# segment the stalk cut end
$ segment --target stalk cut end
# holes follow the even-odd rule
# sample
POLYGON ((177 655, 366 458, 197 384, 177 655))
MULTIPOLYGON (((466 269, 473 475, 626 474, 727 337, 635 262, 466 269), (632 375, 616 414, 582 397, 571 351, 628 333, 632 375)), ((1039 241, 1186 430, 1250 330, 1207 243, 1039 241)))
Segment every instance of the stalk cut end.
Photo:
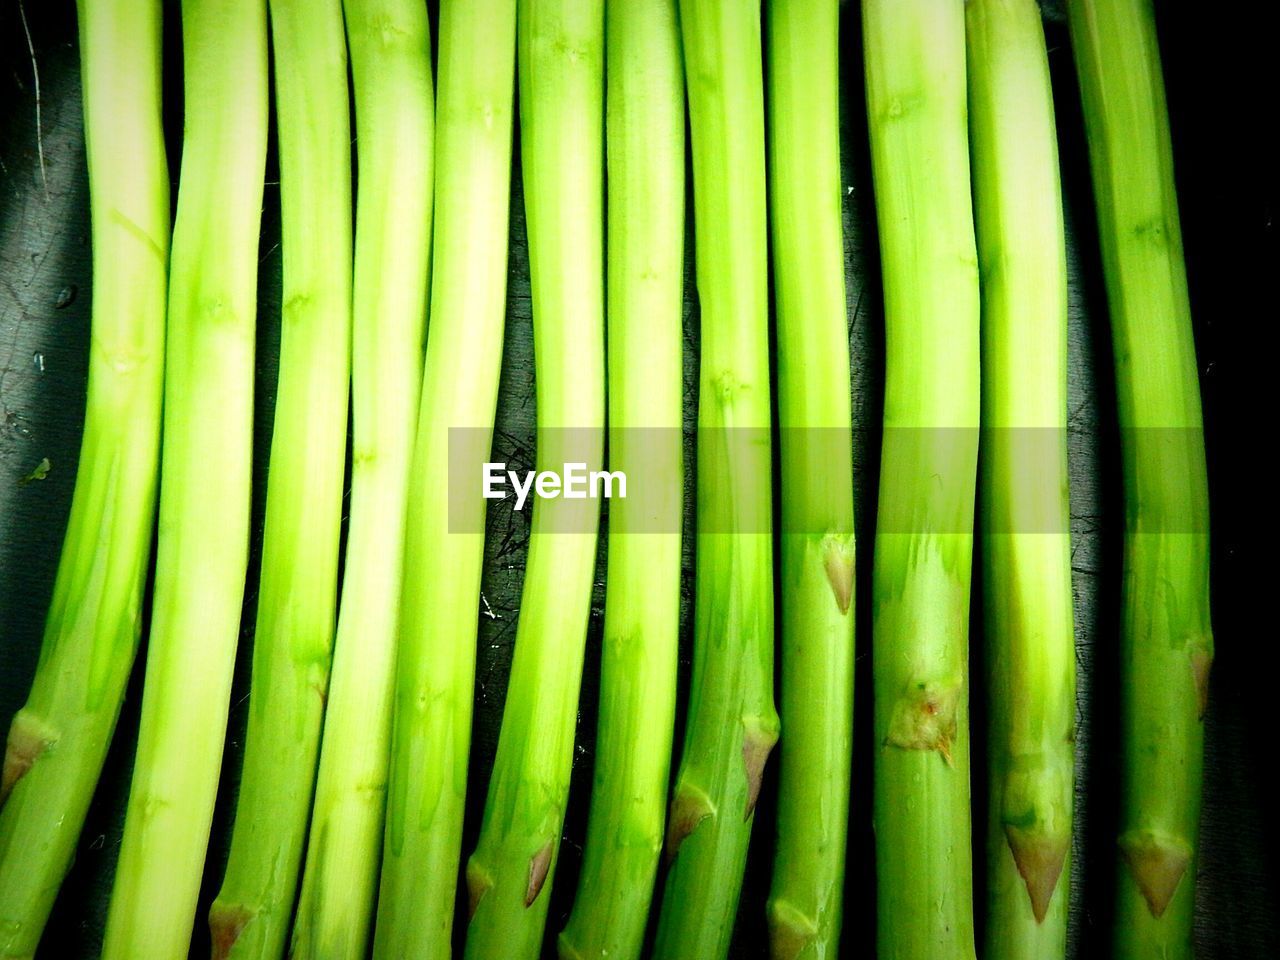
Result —
POLYGON ((211 937, 212 960, 227 960, 242 932, 255 915, 247 908, 241 905, 229 905, 216 902, 210 908, 208 921, 211 937))
POLYGON ((1163 915, 1191 861, 1190 848, 1180 840, 1152 831, 1132 831, 1121 836, 1119 843, 1121 853, 1153 916, 1158 919, 1163 915))
POLYGON ((57 742, 59 734, 26 710, 19 710, 14 716, 8 736, 2 773, 0 777, 0 806, 5 802, 16 784, 32 767, 42 754, 57 742))
POLYGON ((744 720, 743 759, 747 783, 747 795, 744 813, 744 820, 749 819, 753 814, 761 788, 764 769, 770 754, 778 739, 777 731, 766 728, 755 718, 744 720))
POLYGON ((473 856, 468 862, 466 869, 466 878, 468 890, 468 923, 474 917, 484 896, 493 887, 493 880, 488 870, 479 864, 473 856))
POLYGON ((1207 644, 1200 643, 1191 650, 1190 663, 1197 695, 1198 711, 1198 717, 1202 720, 1207 710, 1209 691, 1209 681, 1213 657, 1213 653, 1207 644))
POLYGON ((918 681, 895 703, 886 743, 903 749, 924 750, 936 750, 948 766, 952 765, 951 747, 957 732, 957 716, 961 687, 960 678, 941 681, 918 681))
POLYGON ((815 920, 805 915, 790 903, 782 900, 771 900, 768 905, 768 917, 770 933, 770 950, 771 960, 797 960, 802 954, 815 940, 818 932, 815 920))
POLYGON ((1049 837, 1042 831, 1028 830, 1006 823, 1004 828, 1006 837, 1019 873, 1024 880, 1037 924, 1043 923, 1064 865, 1069 846, 1069 837, 1049 837))
POLYGON ((823 559, 826 574, 841 614, 848 614, 852 602, 855 571, 855 553, 853 544, 835 537, 829 537, 826 542, 823 559))
POLYGON ((672 800, 667 833, 665 856, 667 864, 674 860, 682 843, 696 828, 702 821, 714 815, 716 811, 708 795, 699 788, 680 783, 672 800))
POLYGON ((542 890, 549 872, 554 851, 554 842, 551 838, 545 843, 530 860, 528 882, 524 902, 526 908, 532 905, 542 890))

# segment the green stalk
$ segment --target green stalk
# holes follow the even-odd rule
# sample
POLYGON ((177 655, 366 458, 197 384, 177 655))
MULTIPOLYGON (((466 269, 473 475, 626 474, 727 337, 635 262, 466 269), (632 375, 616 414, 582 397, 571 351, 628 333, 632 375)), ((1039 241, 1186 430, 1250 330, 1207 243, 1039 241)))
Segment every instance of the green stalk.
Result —
POLYGON ((436 209, 430 323, 409 506, 387 813, 374 956, 393 960, 409 957, 449 958, 467 779, 485 506, 479 486, 450 490, 451 430, 463 430, 487 460, 496 406, 506 302, 507 254, 515 60, 516 0, 444 0, 440 9, 438 121, 436 132, 436 209), (462 527, 462 496, 475 526, 462 527))
POLYGON ((611 503, 607 591, 594 785, 581 877, 572 915, 558 942, 564 960, 635 960, 640 957, 662 842, 674 720, 680 603, 682 468, 682 344, 685 118, 678 15, 675 0, 609 0, 607 5, 608 313, 610 468, 631 476, 635 497, 611 503), (643 498, 637 481, 645 477, 643 498))
POLYGON ((168 960, 188 954, 221 764, 233 668, 239 632, 248 553, 258 249, 267 133, 267 66, 266 13, 264 0, 185 0, 182 7, 185 113, 183 157, 171 263, 157 566, 140 729, 123 838, 109 910, 103 953, 106 960, 168 960))
POLYGON ((79 470, 39 661, 28 700, 11 722, 0 785, 0 957, 31 958, 74 851, 109 745, 140 637, 142 592, 149 563, 156 495, 164 347, 164 326, 169 240, 169 184, 161 117, 161 4, 156 0, 81 0, 77 3, 94 266, 89 382, 79 470))
MULTIPOLYGON (((600 470, 604 422, 603 225, 603 76, 604 12, 602 0, 520 0, 518 18, 518 53, 522 158, 533 304, 538 424, 537 469, 561 471, 567 462, 584 462, 589 470, 600 470)), ((539 956, 569 786, 579 688, 595 566, 597 500, 546 499, 535 506, 514 655, 496 758, 493 766, 478 845, 467 866, 471 913, 465 956, 471 960, 530 960, 539 956)))
POLYGON ((353 432, 351 508, 332 675, 324 721, 314 803, 290 954, 295 960, 364 958, 368 951, 381 857, 409 476, 421 383, 432 213, 433 103, 429 25, 425 5, 418 0, 346 0, 344 7, 353 78, 359 171, 354 264, 352 383, 353 432))
POLYGON ((230 855, 223 884, 209 916, 214 957, 279 958, 286 944, 311 804, 333 638, 350 372, 351 300, 351 171, 346 49, 340 0, 270 0, 280 151, 284 273, 280 368, 271 454, 246 749, 230 855))
POLYGON ((986 956, 990 960, 1050 960, 1065 957, 1068 889, 1064 868, 1070 850, 1073 795, 1075 671, 1066 451, 1067 383, 1067 289, 1063 219, 1050 77, 1040 10, 1035 0, 970 0, 966 8, 971 145, 983 307, 983 545, 988 683, 990 701, 986 956))
POLYGON ((725 956, 732 934, 755 806, 767 757, 778 736, 779 723, 773 700, 773 578, 770 410, 766 283, 767 273, 764 118, 759 4, 751 0, 683 0, 681 15, 692 133, 697 273, 701 307, 701 360, 698 447, 698 516, 694 661, 684 748, 668 822, 667 852, 674 860, 666 885, 655 951, 657 957, 709 960, 725 956))
POLYGON ((1077 0, 1067 6, 1083 102, 1112 326, 1126 496, 1126 527, 1121 646, 1123 763, 1115 953, 1119 958, 1159 956, 1168 960, 1192 957, 1195 855, 1202 786, 1203 724, 1213 646, 1209 604, 1209 511, 1201 406, 1166 105, 1152 5, 1144 0, 1077 0))
POLYGON ((979 417, 979 296, 966 129, 964 4, 959 0, 865 0, 863 11, 868 115, 884 282, 886 325, 885 428, 873 576, 875 801, 878 890, 878 955, 885 960, 973 958, 968 705, 968 633, 973 514, 979 417))
POLYGON ((839 951, 852 750, 854 538, 850 373, 841 218, 838 95, 839 0, 780 0, 768 6, 770 127, 769 150, 778 342, 782 517, 782 718, 788 734, 781 755, 777 851, 768 911, 774 960, 835 958, 839 951))

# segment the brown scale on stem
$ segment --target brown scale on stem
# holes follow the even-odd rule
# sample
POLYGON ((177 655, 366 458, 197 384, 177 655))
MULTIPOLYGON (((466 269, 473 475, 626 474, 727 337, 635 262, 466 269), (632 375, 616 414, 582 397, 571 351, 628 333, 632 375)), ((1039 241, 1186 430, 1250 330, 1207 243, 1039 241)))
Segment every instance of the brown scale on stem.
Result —
POLYGON ((1121 853, 1153 916, 1158 919, 1164 914, 1190 864, 1191 858, 1190 847, 1176 839, 1149 831, 1130 831, 1119 839, 1121 853))
POLYGON ((474 917, 484 896, 493 886, 492 878, 486 869, 478 864, 473 859, 468 862, 466 869, 466 877, 468 892, 468 923, 474 917))
POLYGON ((809 946, 815 942, 817 935, 817 928, 814 922, 789 903, 777 901, 770 903, 768 913, 770 937, 770 952, 771 960, 797 960, 809 946))
POLYGON ((846 543, 834 538, 829 538, 826 543, 823 559, 826 574, 841 613, 848 614, 852 602, 855 571, 855 556, 853 543, 846 543))
POLYGON ((544 887, 550 868, 554 851, 554 843, 550 838, 534 855, 530 861, 528 882, 524 902, 526 908, 532 905, 544 887))
POLYGON ((758 722, 748 720, 745 724, 742 752, 747 785, 747 795, 744 813, 744 820, 749 819, 754 811, 762 785, 764 769, 770 754, 778 739, 778 733, 763 728, 758 722))
POLYGON ((1063 868, 1069 846, 1069 837, 1058 838, 1048 837, 1041 831, 1025 830, 1011 824, 1005 824, 1005 834, 1017 868, 1025 884, 1037 923, 1043 923, 1063 868))
POLYGON ((8 736, 2 774, 0 778, 0 806, 6 801, 16 783, 27 773, 44 753, 57 742, 57 734, 27 712, 19 711, 14 717, 8 736))
POLYGON ((949 767, 952 763, 951 748, 957 734, 957 716, 961 687, 960 680, 922 681, 916 684, 895 704, 886 741, 890 745, 904 749, 925 750, 936 750, 949 767))
POLYGON ((212 960, 226 960, 230 955, 241 934, 255 915, 242 905, 227 906, 215 904, 209 910, 209 926, 211 937, 212 960))
POLYGON ((698 788, 682 784, 677 787, 671 806, 665 848, 665 858, 668 864, 674 860, 682 843, 697 827, 701 822, 714 814, 715 810, 706 793, 698 788))

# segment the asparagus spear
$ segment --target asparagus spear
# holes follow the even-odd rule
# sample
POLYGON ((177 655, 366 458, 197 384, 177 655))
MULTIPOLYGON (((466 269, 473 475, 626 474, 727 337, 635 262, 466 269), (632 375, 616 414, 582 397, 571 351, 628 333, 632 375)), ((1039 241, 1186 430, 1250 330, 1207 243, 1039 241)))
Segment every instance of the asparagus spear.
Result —
POLYGON ((433 106, 429 22, 421 0, 345 0, 344 6, 353 77, 359 170, 354 264, 352 500, 332 676, 324 722, 316 790, 291 949, 292 958, 363 958, 368 950, 381 854, 408 486, 421 378, 432 210, 433 106))
POLYGON ((682 330, 684 195, 684 106, 678 18, 675 0, 610 0, 607 6, 608 285, 610 466, 633 478, 634 497, 611 504, 607 594, 594 786, 581 878, 573 911, 558 944, 564 960, 634 960, 640 956, 662 841, 675 704, 680 595, 682 472, 682 330))
POLYGON ((778 736, 779 722, 773 702, 773 609, 771 455, 766 279, 767 275, 763 93, 759 7, 750 0, 683 0, 681 14, 692 133, 697 269, 702 321, 698 457, 698 516, 694 660, 685 743, 668 822, 667 851, 674 861, 667 880, 656 944, 656 957, 710 960, 726 955, 733 927, 755 806, 766 759, 778 736))
POLYGON ((161 117, 161 6, 158 1, 82 0, 77 4, 91 211, 94 272, 89 382, 79 470, 40 657, 27 704, 12 718, 0 784, 0 957, 32 956, 74 850, 112 735, 140 636, 142 594, 149 561, 157 482, 169 236, 169 184, 161 117))
POLYGON ((267 133, 266 13, 264 0, 185 0, 182 7, 185 111, 183 157, 171 262, 158 549, 152 619, 140 729, 124 833, 108 915, 103 958, 137 960, 185 956, 189 948, 221 762, 247 563, 251 465, 257 257, 267 133))
POLYGON ((868 113, 883 270, 886 322, 886 388, 880 492, 873 575, 875 800, 878 888, 878 954, 886 958, 973 958, 967 661, 972 529, 979 408, 979 296, 970 190, 965 95, 964 5, 960 0, 866 0, 863 7, 868 113))
MULTIPOLYGON (((581 462, 598 471, 602 453, 604 407, 603 246, 602 174, 604 9, 602 0, 519 0, 517 62, 519 71, 521 142, 533 301, 538 424, 537 457, 540 470, 561 470, 566 462, 581 462)), ((535 958, 539 956, 571 773, 577 702, 595 566, 597 502, 548 498, 535 506, 514 656, 498 745, 477 848, 466 867, 472 914, 467 934, 466 957, 472 960, 535 958)))
POLYGON ((340 0, 270 0, 279 129, 285 269, 279 380, 272 443, 246 751, 227 871, 209 917, 215 957, 277 958, 284 952, 310 810, 333 637, 350 366, 351 266, 351 173, 346 51, 340 0))
POLYGON ((1064 957, 1068 891, 1063 872, 1070 845, 1073 798, 1074 656, 1066 458, 1067 294, 1063 224, 1050 79, 1040 12, 1036 0, 970 0, 966 8, 971 145, 983 301, 983 546, 990 721, 989 725, 988 892, 984 956, 993 960, 1064 957))
POLYGON ((768 911, 775 960, 836 957, 839 948, 852 747, 854 534, 850 378, 841 217, 838 98, 838 0, 779 0, 767 6, 770 110, 769 151, 779 358, 779 414, 782 450, 782 719, 789 734, 781 752, 777 850, 768 911))
POLYGON ((377 958, 449 957, 465 798, 483 539, 484 504, 479 487, 450 491, 451 456, 473 447, 487 455, 496 405, 505 305, 516 20, 516 0, 444 0, 440 10, 438 122, 436 133, 436 206, 430 326, 409 507, 386 829, 374 953, 377 958), (462 527, 461 495, 476 527, 451 532, 451 523, 462 527), (450 446, 453 429, 464 431, 461 445, 450 446))
POLYGON ((1201 798, 1203 723, 1213 645, 1209 603, 1209 512, 1200 395, 1174 179, 1170 135, 1152 5, 1144 0, 1076 0, 1068 6, 1088 138, 1112 328, 1127 507, 1121 644, 1123 773, 1119 849, 1121 863, 1115 940, 1116 957, 1191 958, 1196 841, 1201 798))

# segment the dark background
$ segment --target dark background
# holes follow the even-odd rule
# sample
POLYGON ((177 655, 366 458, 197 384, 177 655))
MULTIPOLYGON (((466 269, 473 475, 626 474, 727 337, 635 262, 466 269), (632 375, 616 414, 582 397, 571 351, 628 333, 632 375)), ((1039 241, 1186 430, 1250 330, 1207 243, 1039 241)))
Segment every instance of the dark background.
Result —
MULTIPOLYGON (((1223 7, 1184 0, 1157 0, 1205 407, 1214 526, 1213 587, 1218 652, 1207 720, 1206 794, 1197 903, 1197 940, 1201 958, 1280 957, 1280 862, 1272 778, 1280 687, 1275 662, 1275 627, 1263 619, 1262 591, 1274 590, 1275 550, 1261 548, 1274 519, 1263 498, 1263 456, 1270 462, 1275 438, 1274 407, 1261 370, 1264 330, 1275 326, 1276 12, 1272 3, 1223 7)), ((74 483, 84 402, 92 278, 74 10, 69 0, 5 0, 0 7, 0 723, 22 704, 33 671, 74 483), (46 479, 22 484, 43 457, 51 462, 46 479)), ((1106 956, 1114 871, 1117 657, 1121 498, 1109 337, 1080 112, 1061 0, 1044 3, 1058 115, 1070 273, 1070 436, 1074 589, 1080 682, 1077 833, 1072 868, 1072 957, 1106 956)), ((882 370, 882 304, 866 137, 856 4, 846 4, 842 29, 844 209, 850 340, 854 364, 860 598, 869 597, 882 370)), ((192 956, 208 955, 202 916, 222 876, 239 773, 279 334, 280 270, 279 195, 273 143, 268 165, 261 248, 253 550, 223 775, 192 956)), ((122 828, 140 699, 141 655, 77 856, 51 919, 40 957, 96 957, 122 828)), ((475 730, 464 854, 474 846, 506 688, 528 532, 523 515, 491 510, 478 651, 475 730)), ((874 854, 870 826, 870 604, 859 605, 854 790, 843 953, 865 957, 874 940, 874 854)), ((529 288, 517 148, 513 179, 507 335, 498 423, 499 445, 512 463, 531 462, 534 411, 529 288)), ((584 675, 572 795, 548 923, 547 957, 572 902, 584 833, 592 763, 603 600, 602 549, 584 675)), ((776 782, 767 775, 739 918, 735 957, 763 957, 776 782)), ((167 128, 175 197, 181 126, 180 43, 175 2, 166 21, 167 128)), ((696 410, 697 302, 691 271, 686 270, 686 423, 696 410)), ((692 538, 686 547, 680 700, 687 693, 692 571, 692 538)), ((985 793, 979 745, 973 775, 975 805, 985 793)), ((975 731, 984 719, 980 689, 974 696, 975 731)), ((982 655, 981 624, 974 619, 974 657, 982 655)), ((983 856, 975 856, 980 905, 983 856)), ((980 849, 984 818, 978 817, 974 844, 980 849)))

